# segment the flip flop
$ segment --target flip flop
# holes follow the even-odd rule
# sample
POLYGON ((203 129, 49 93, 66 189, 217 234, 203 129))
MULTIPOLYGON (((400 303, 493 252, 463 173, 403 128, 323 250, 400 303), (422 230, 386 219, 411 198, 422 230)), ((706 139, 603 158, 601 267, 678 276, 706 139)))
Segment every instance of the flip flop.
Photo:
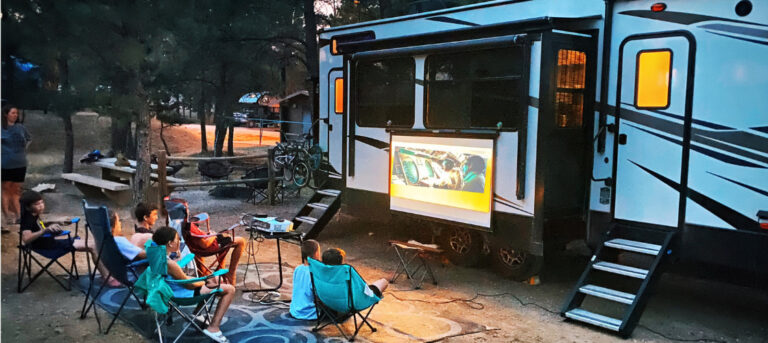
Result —
POLYGON ((203 333, 216 342, 223 343, 228 343, 229 341, 223 334, 221 331, 215 332, 216 333, 211 332, 204 328, 203 333))

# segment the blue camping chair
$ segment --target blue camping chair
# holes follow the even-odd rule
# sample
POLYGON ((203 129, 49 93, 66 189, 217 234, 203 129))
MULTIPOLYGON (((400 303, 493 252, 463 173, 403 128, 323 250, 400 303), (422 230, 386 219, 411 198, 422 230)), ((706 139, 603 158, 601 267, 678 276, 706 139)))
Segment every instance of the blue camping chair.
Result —
MULTIPOLYGON (((171 317, 175 311, 187 322, 174 341, 178 341, 191 325, 202 334, 203 330, 195 321, 196 316, 204 315, 207 321, 211 321, 210 313, 213 307, 216 294, 221 292, 221 288, 217 288, 208 293, 186 298, 175 297, 168 283, 175 283, 180 285, 203 281, 216 276, 221 276, 227 273, 228 269, 219 269, 211 275, 183 280, 176 280, 168 279, 166 247, 157 245, 152 242, 147 242, 145 248, 149 265, 136 282, 137 293, 146 297, 146 302, 155 312, 156 328, 160 342, 163 342, 163 335, 162 326, 172 322, 171 317), (183 306, 197 306, 190 315, 179 308, 183 306)), ((194 254, 189 254, 176 263, 183 268, 194 259, 194 254)))
POLYGON ((312 258, 308 258, 315 303, 318 314, 317 323, 313 331, 316 332, 333 323, 347 340, 353 341, 364 323, 370 328, 373 333, 377 331, 367 320, 373 308, 382 298, 375 295, 368 285, 355 269, 349 265, 327 265, 312 258), (348 337, 339 325, 350 317, 354 318, 355 330, 352 336, 348 337), (362 320, 358 325, 358 317, 362 320), (363 314, 366 308, 368 311, 363 314))
MULTIPOLYGON (((72 289, 69 284, 65 285, 59 278, 52 274, 49 269, 53 264, 57 264, 67 275, 71 279, 79 279, 79 275, 75 259, 75 252, 71 251, 43 249, 36 249, 23 243, 22 232, 20 228, 19 233, 19 242, 18 249, 19 251, 17 292, 20 293, 27 289, 42 273, 46 273, 50 276, 63 288, 68 291, 72 289), (57 259, 71 253, 71 263, 68 268, 63 266, 57 259), (32 268, 33 262, 41 268, 33 277, 32 273, 32 268), (35 254, 47 258, 48 261, 44 266, 35 254), (28 281, 24 282, 25 277, 28 281)), ((79 218, 75 218, 70 221, 70 225, 75 224, 75 236, 76 238, 79 227, 79 218)), ((70 241, 72 239, 70 230, 64 230, 55 237, 66 236, 70 241)), ((45 233, 40 237, 49 238, 53 236, 51 233, 45 233)))
MULTIPOLYGON (((83 205, 87 228, 86 233, 86 240, 88 240, 88 234, 92 234, 98 253, 95 262, 97 266, 101 263, 108 270, 108 275, 102 275, 103 279, 102 283, 91 299, 94 288, 96 269, 91 272, 89 286, 85 296, 85 300, 81 314, 81 319, 84 319, 107 285, 110 275, 129 290, 104 333, 107 334, 118 317, 128 300, 132 295, 143 309, 145 305, 134 292, 134 281, 138 276, 136 268, 147 264, 147 260, 133 261, 127 261, 120 251, 111 233, 111 224, 106 206, 92 207, 83 199, 83 205)), ((101 332, 101 322, 98 314, 94 308, 94 315, 101 332)))

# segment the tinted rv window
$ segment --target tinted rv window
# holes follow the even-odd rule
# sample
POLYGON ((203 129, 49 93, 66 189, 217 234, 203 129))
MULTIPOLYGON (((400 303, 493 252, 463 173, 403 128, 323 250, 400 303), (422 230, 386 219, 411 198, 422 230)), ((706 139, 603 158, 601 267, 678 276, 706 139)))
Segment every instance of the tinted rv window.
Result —
POLYGON ((584 104, 586 73, 586 53, 573 50, 559 50, 557 62, 557 77, 555 101, 555 110, 557 127, 564 128, 578 128, 582 126, 584 104))
POLYGON ((426 59, 425 123, 428 128, 495 128, 500 121, 503 128, 517 128, 523 115, 527 113, 527 102, 528 86, 523 75, 527 72, 528 64, 523 46, 509 47, 485 50, 431 55, 426 59))
POLYGON ((368 61, 362 60, 357 62, 355 71, 356 79, 356 93, 357 122, 359 126, 370 127, 386 127, 389 120, 392 127, 412 127, 414 120, 414 83, 415 67, 414 60, 410 57, 368 61))

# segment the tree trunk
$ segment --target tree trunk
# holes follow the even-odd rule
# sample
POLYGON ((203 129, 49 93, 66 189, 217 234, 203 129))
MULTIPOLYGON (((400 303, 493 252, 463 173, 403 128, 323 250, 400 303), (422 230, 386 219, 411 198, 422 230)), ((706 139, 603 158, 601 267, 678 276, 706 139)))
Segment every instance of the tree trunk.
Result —
POLYGON ((201 152, 206 152, 208 151, 206 131, 206 115, 205 100, 203 91, 201 86, 200 98, 198 104, 197 111, 200 122, 201 142, 201 152))
POLYGON ((234 131, 234 126, 232 122, 230 121, 228 125, 228 131, 227 148, 228 150, 227 155, 229 156, 233 156, 234 154, 234 147, 233 143, 234 131))
MULTIPOLYGON (((318 106, 319 98, 317 93, 318 89, 319 75, 319 61, 317 45, 317 20, 314 5, 314 0, 304 0, 304 14, 305 24, 304 28, 306 45, 305 56, 307 64, 309 77, 309 82, 307 86, 309 95, 309 102, 312 107, 312 123, 316 123, 319 118, 318 106)), ((319 125, 311 128, 315 143, 319 136, 319 125)))
POLYGON ((161 141, 165 150, 167 155, 170 156, 171 156, 171 154, 166 141, 164 137, 164 129, 165 125, 161 122, 160 123, 160 135, 161 141))
POLYGON ((226 128, 225 119, 223 113, 223 106, 222 101, 218 101, 214 112, 215 130, 214 152, 214 156, 219 157, 223 155, 223 147, 226 134, 226 128))
POLYGON ((67 113, 62 115, 63 122, 65 131, 65 141, 64 156, 63 173, 71 173, 73 170, 74 139, 73 128, 72 122, 71 113, 67 113))
POLYGON ((133 136, 130 129, 131 129, 130 120, 126 120, 119 115, 113 115, 111 123, 111 140, 110 147, 113 152, 127 153, 129 149, 130 139, 133 136))
POLYGON ((143 86, 139 80, 135 80, 136 84, 135 94, 139 99, 139 108, 137 109, 136 126, 136 139, 137 145, 136 168, 136 172, 133 177, 133 206, 135 206, 140 202, 146 201, 150 202, 154 200, 150 197, 151 184, 150 173, 151 173, 150 156, 151 139, 150 130, 150 120, 148 106, 145 97, 143 86))

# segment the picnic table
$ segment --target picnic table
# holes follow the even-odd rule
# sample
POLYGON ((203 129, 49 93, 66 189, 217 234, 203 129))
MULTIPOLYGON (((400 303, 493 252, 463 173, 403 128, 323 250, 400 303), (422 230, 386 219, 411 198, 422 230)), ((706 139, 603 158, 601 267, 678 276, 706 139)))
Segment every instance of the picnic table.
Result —
MULTIPOLYGON (((101 169, 100 178, 77 173, 68 173, 62 174, 62 178, 72 182, 84 195, 92 197, 105 196, 120 206, 129 204, 132 197, 133 176, 136 172, 136 161, 132 160, 128 160, 130 166, 115 166, 116 158, 104 158, 91 164, 101 169)), ((150 175, 152 181, 157 181, 158 177, 156 172, 158 167, 156 164, 150 164, 153 171, 150 175)), ((170 183, 186 182, 186 180, 173 177, 166 177, 166 180, 170 183)), ((168 191, 172 191, 173 187, 169 185, 168 191)), ((152 191, 158 191, 156 186, 154 186, 152 191)), ((166 171, 172 170, 169 166, 166 171)))

